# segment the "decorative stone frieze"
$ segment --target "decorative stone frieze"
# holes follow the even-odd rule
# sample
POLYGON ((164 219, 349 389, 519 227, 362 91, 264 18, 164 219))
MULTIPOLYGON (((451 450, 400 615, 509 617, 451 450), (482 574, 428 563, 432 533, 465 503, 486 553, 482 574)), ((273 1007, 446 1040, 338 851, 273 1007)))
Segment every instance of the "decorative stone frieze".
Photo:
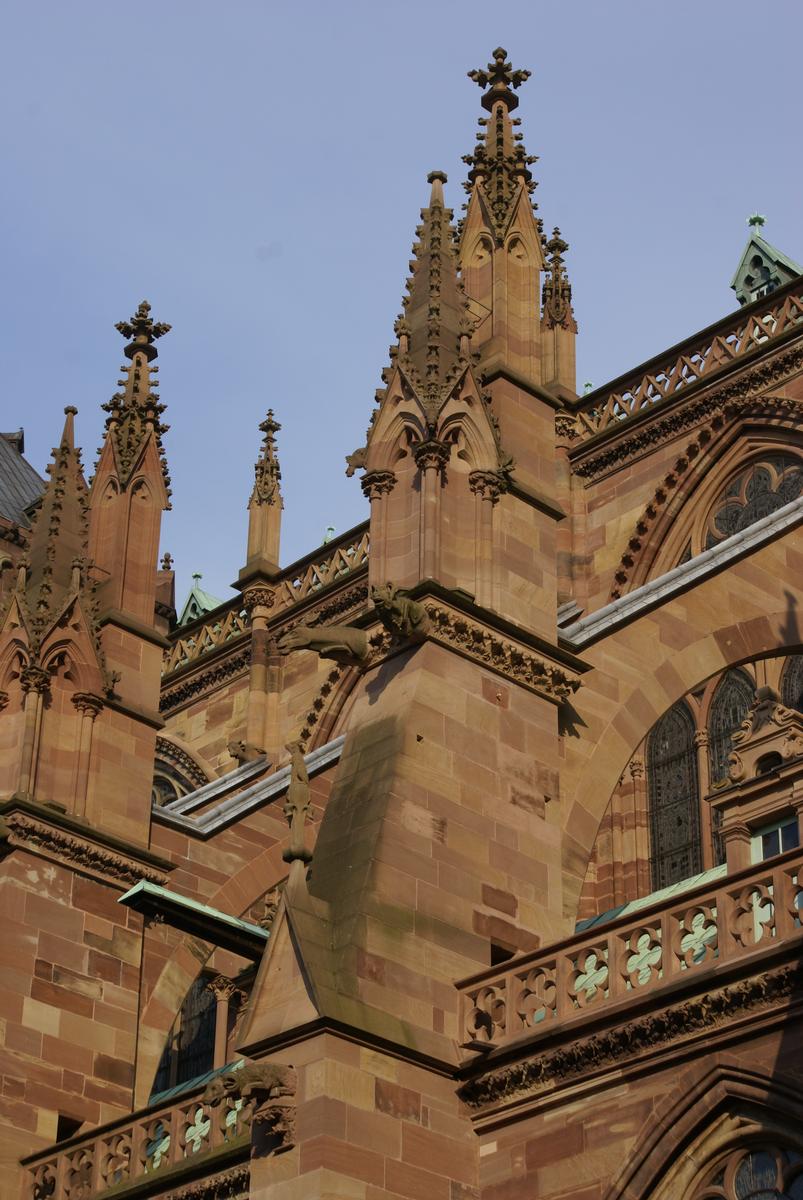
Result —
POLYGON ((5 837, 10 845, 25 849, 32 849, 48 857, 109 878, 129 887, 142 880, 163 886, 167 879, 165 874, 134 858, 129 858, 106 847, 42 820, 38 820, 26 814, 12 811, 3 817, 5 837))

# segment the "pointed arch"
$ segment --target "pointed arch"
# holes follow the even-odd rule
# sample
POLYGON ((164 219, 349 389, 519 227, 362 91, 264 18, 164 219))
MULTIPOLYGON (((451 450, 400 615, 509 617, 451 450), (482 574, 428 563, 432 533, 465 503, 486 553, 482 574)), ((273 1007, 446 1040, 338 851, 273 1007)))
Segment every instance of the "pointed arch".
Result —
POLYGON ((655 491, 645 506, 623 552, 612 583, 611 598, 617 598, 667 571, 700 551, 705 523, 720 493, 726 490, 729 479, 749 463, 765 456, 788 453, 803 461, 803 438, 797 413, 782 409, 773 412, 773 398, 763 397, 757 403, 764 405, 764 411, 751 417, 743 414, 738 424, 733 423, 723 430, 721 422, 702 429, 684 446, 666 474, 657 481, 655 491))
POLYGON ((744 1066, 737 1058, 721 1055, 713 1063, 695 1064, 683 1072, 674 1090, 650 1117, 634 1139, 635 1149, 610 1184, 603 1200, 697 1200, 701 1187, 719 1163, 735 1149, 774 1141, 803 1154, 803 1098, 796 1080, 776 1071, 771 1075, 744 1066))

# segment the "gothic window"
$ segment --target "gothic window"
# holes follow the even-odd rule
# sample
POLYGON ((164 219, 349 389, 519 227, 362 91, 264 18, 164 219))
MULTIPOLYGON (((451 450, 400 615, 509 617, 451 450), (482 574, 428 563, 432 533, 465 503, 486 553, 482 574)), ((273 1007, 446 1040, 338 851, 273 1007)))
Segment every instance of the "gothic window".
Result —
POLYGON ((740 670, 733 670, 726 673, 717 688, 711 706, 708 724, 710 777, 713 784, 726 778, 728 757, 732 748, 732 735, 744 719, 754 698, 755 685, 746 673, 740 670))
POLYGON ((784 670, 782 680, 782 703, 788 707, 795 709, 799 712, 803 712, 803 655, 789 656, 784 670))
POLYGON ((652 887, 656 890, 687 878, 702 870, 702 852, 700 836, 700 815, 697 759, 694 741, 694 721, 687 705, 682 701, 673 706, 656 724, 648 737, 647 754, 650 823, 652 887))
POLYGON ((803 1200, 803 1158, 794 1150, 767 1145, 735 1150, 708 1175, 694 1193, 694 1200, 803 1200))
POLYGON ((170 1088, 203 1075, 213 1069, 216 1010, 215 998, 209 987, 210 976, 200 975, 187 993, 162 1055, 154 1082, 153 1093, 158 1094, 170 1088))
POLYGON ((159 736, 157 742, 151 798, 153 807, 161 807, 194 791, 209 781, 189 755, 171 741, 159 736))
POLYGON ((703 549, 710 549, 725 539, 741 531, 800 496, 803 491, 803 464, 798 457, 785 453, 776 453, 753 462, 733 478, 718 498, 709 515, 703 535, 703 549))

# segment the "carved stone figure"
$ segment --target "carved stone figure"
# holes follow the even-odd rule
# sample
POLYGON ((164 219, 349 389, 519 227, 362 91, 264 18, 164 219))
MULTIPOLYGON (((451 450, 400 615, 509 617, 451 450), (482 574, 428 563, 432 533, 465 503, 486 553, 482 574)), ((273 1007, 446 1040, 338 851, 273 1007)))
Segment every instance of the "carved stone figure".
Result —
POLYGON ((424 637, 430 628, 430 620, 424 605, 412 599, 403 590, 397 589, 389 581, 386 585, 372 588, 371 596, 380 620, 388 631, 401 638, 412 639, 424 637))
POLYGON ((308 772, 304 758, 303 745, 299 739, 286 745, 291 754, 290 773, 290 781, 284 807, 284 813, 290 827, 290 841, 283 854, 284 861, 289 862, 300 861, 305 863, 311 861, 312 855, 304 844, 304 832, 307 816, 311 810, 308 772))
POLYGON ((277 648, 281 654, 287 654, 300 649, 309 649, 323 657, 346 663, 362 662, 368 657, 369 647, 367 634, 362 630, 349 626, 327 625, 312 626, 298 625, 278 639, 277 648))

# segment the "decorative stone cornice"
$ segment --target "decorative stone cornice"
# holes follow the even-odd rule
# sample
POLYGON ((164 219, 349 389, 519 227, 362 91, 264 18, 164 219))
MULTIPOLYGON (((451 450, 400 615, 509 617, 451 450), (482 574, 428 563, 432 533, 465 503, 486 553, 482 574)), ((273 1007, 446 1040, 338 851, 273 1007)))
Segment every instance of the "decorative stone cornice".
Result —
POLYGON ((676 1045, 697 1034, 712 1031, 741 1017, 753 1016, 790 1000, 799 990, 799 972, 796 966, 788 965, 774 971, 721 987, 586 1038, 580 1038, 552 1051, 534 1054, 528 1044, 526 1059, 508 1066, 486 1072, 465 1084, 460 1090, 461 1097, 472 1109, 487 1108, 552 1089, 599 1070, 616 1067, 645 1053, 676 1045))
POLYGON ((439 604, 424 601, 425 607, 430 619, 431 626, 427 636, 462 653, 467 657, 520 685, 556 703, 566 700, 580 687, 579 679, 571 677, 563 668, 537 657, 524 647, 460 612, 439 604))
POLYGON ((183 1186, 170 1190, 171 1200, 241 1200, 249 1194, 250 1167, 247 1162, 198 1180, 183 1186))
POLYGON ((397 478, 394 472, 374 470, 365 474, 360 481, 362 490, 366 498, 370 501, 381 497, 390 493, 396 485, 397 478))
POLYGON ((212 668, 196 673, 188 679, 163 692, 160 701, 160 712, 165 714, 221 686, 234 676, 247 672, 250 664, 250 647, 246 646, 235 654, 225 657, 212 668))
POLYGON ((58 825, 47 819, 39 819, 27 813, 12 810, 2 815, 2 836, 10 846, 34 850, 51 859, 72 864, 93 874, 99 874, 127 887, 142 880, 161 885, 167 881, 165 872, 153 868, 136 855, 128 856, 101 844, 89 836, 83 837, 58 825))

